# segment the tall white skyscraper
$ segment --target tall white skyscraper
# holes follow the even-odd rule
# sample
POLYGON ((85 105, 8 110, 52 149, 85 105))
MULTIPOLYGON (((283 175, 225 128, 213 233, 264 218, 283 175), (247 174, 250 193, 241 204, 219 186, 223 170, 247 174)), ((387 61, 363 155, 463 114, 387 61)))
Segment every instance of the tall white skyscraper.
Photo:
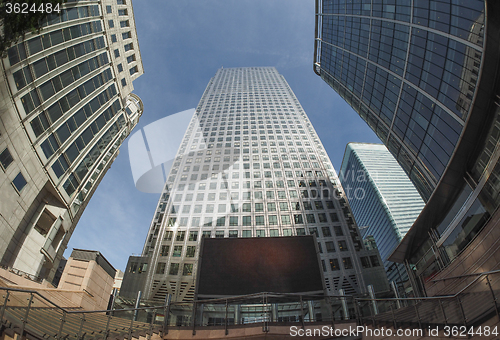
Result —
POLYGON ((142 290, 144 299, 164 301, 166 294, 172 294, 175 301, 189 301, 194 297, 199 247, 202 237, 274 237, 316 234, 327 292, 336 295, 341 288, 348 294, 366 291, 362 268, 381 269, 376 256, 364 249, 363 243, 334 169, 311 123, 285 79, 272 67, 242 68, 220 69, 210 81, 201 99, 183 139, 169 174, 147 237, 142 256, 130 257, 121 293, 135 298, 133 291, 142 290))
MULTIPOLYGON (((340 180, 342 185, 347 193, 349 202, 357 223, 361 227, 366 227, 362 233, 365 237, 370 235, 374 237, 387 270, 393 264, 386 260, 409 230, 425 205, 423 200, 413 184, 399 164, 383 144, 349 143, 346 148, 340 172, 340 180)), ((391 280, 407 279, 406 272, 403 265, 399 263, 399 268, 392 267, 389 278, 391 280)))
POLYGON ((9 47, 6 58, 0 59, 2 77, 0 81, 0 221, 0 264, 25 272, 34 278, 52 280, 67 244, 84 209, 101 180, 118 154, 120 145, 137 123, 144 109, 139 97, 132 93, 132 81, 143 73, 131 1, 127 0, 103 0, 99 1, 69 1, 60 6, 60 12, 53 11, 43 19, 41 32, 27 32, 23 40, 9 47))

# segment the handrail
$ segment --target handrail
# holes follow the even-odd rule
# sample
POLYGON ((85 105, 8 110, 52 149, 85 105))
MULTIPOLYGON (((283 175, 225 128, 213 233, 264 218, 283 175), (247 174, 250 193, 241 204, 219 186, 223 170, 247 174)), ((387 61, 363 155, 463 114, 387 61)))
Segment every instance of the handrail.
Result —
POLYGON ((427 297, 404 298, 374 298, 376 299, 368 298, 358 298, 354 297, 355 300, 364 301, 382 301, 411 300, 420 300, 418 301, 426 300, 430 300, 449 299, 456 298, 467 289, 483 277, 492 274, 500 273, 500 269, 488 272, 478 273, 480 276, 475 279, 459 291, 453 295, 447 295, 427 297))
POLYGON ((133 308, 116 309, 110 310, 71 310, 65 308, 58 305, 47 298, 35 290, 31 290, 15 288, 7 287, 0 287, 0 290, 12 291, 35 294, 40 297, 44 300, 52 305, 56 308, 61 310, 66 313, 72 314, 85 313, 96 313, 113 312, 128 311, 137 310, 154 309, 165 308, 165 305, 159 306, 153 306, 133 308))
POLYGON ((500 270, 495 270, 491 271, 478 273, 465 274, 463 275, 448 277, 439 279, 432 280, 432 282, 435 282, 448 280, 452 279, 463 278, 472 276, 485 275, 491 274, 500 273, 500 270))

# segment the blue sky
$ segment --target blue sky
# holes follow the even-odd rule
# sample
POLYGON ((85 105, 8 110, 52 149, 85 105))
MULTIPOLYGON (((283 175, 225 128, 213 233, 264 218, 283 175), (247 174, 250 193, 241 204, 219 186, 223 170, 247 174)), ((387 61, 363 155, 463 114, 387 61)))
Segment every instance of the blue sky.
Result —
MULTIPOLYGON (((136 25, 145 73, 134 82, 134 91, 144 102, 144 113, 136 129, 140 128, 168 115, 196 107, 210 79, 220 67, 274 66, 285 77, 313 124, 337 171, 340 167, 345 147, 348 142, 380 142, 373 132, 349 106, 319 77, 313 71, 314 13, 314 0, 133 0, 136 25)), ((142 193, 135 189, 128 158, 127 141, 125 141, 117 158, 97 189, 83 214, 69 243, 65 256, 69 257, 73 248, 98 250, 118 269, 124 270, 129 256, 141 253, 148 229, 160 195, 142 193)))

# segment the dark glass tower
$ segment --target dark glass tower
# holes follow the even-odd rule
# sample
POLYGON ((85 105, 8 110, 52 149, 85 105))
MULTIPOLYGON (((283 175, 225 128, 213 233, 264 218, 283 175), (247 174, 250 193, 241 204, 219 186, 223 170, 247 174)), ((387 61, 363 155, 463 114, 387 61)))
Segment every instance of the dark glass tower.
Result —
MULTIPOLYGON (((471 251, 470 244, 495 216, 498 206, 497 165, 498 157, 498 100, 499 90, 498 61, 500 57, 498 46, 500 4, 495 1, 473 0, 369 0, 345 1, 317 0, 316 5, 316 29, 314 71, 346 100, 377 134, 407 173, 426 202, 426 206, 393 255, 392 260, 416 264, 416 273, 425 281, 448 266, 464 252, 471 251)), ((477 266, 464 266, 464 273, 490 267, 485 263, 477 266)))

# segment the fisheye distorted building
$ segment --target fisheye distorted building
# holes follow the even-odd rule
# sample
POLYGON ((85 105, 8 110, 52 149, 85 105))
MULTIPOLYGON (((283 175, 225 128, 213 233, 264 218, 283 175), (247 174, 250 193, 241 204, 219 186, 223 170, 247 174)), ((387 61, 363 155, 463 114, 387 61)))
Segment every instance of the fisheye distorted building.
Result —
POLYGON ((495 1, 472 0, 468 1, 407 0, 395 1, 364 0, 357 2, 317 0, 314 71, 346 100, 376 133, 405 170, 426 203, 425 208, 392 256, 392 260, 415 265, 417 276, 425 283, 441 271, 443 276, 477 272, 494 268, 496 264, 488 260, 489 256, 470 264, 464 261, 482 248, 491 253, 499 251, 495 244, 484 244, 484 248, 470 245, 497 239, 487 236, 497 232, 496 224, 499 204, 498 172, 499 76, 499 3, 495 1))
POLYGON ((332 295, 342 289, 347 295, 366 291, 367 273, 381 273, 379 289, 388 289, 387 280, 376 252, 366 250, 333 167, 312 125, 284 77, 273 67, 221 68, 210 81, 198 105, 179 148, 160 199, 145 242, 142 255, 130 257, 120 294, 134 299, 139 290, 144 299, 162 301, 170 294, 175 301, 188 301, 194 298, 199 249, 202 238, 277 237, 315 234, 327 292, 332 295))
POLYGON ((118 154, 120 145, 137 123, 143 111, 142 101, 133 92, 132 82, 143 72, 131 1, 127 0, 111 1, 69 1, 60 6, 60 13, 54 12, 43 19, 41 32, 26 33, 23 40, 12 45, 2 61, 0 132, 0 228, 2 235, 0 243, 0 264, 20 270, 37 278, 51 281, 71 235, 85 207, 106 172, 118 154))
POLYGON ((339 175, 340 181, 345 191, 356 222, 360 227, 363 238, 373 236, 387 271, 389 281, 404 281, 408 279, 403 265, 399 264, 398 268, 391 262, 387 260, 389 256, 406 234, 424 206, 423 200, 406 174, 384 145, 378 144, 356 143, 348 143, 346 148, 339 175))

